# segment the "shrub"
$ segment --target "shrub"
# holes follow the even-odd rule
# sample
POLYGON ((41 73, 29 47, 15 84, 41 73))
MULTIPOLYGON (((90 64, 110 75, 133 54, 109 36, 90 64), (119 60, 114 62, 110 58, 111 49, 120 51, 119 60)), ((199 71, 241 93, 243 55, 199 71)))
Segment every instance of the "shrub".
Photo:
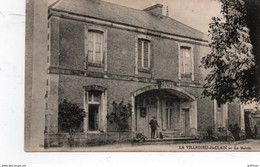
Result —
POLYGON ((58 118, 59 124, 59 132, 64 132, 69 133, 69 142, 70 146, 73 146, 74 144, 74 139, 75 133, 83 130, 82 126, 83 120, 83 119, 86 115, 86 114, 83 109, 80 108, 77 104, 70 102, 66 101, 68 100, 63 100, 63 102, 59 104, 59 120, 58 118))

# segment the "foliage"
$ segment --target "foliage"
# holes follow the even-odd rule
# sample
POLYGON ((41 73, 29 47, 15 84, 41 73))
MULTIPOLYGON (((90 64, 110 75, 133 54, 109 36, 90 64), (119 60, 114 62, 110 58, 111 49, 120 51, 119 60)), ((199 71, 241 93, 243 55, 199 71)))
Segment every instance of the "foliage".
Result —
POLYGON ((112 112, 107 115, 107 118, 109 122, 116 125, 118 131, 124 131, 129 129, 129 125, 128 121, 131 116, 131 112, 132 106, 130 103, 126 104, 122 101, 118 104, 115 102, 113 102, 113 108, 112 112))
POLYGON ((249 31, 245 22, 245 15, 246 11, 244 7, 244 0, 220 0, 222 5, 221 13, 222 15, 217 17, 213 17, 209 27, 209 34, 211 37, 210 47, 212 52, 202 59, 202 67, 210 70, 210 71, 205 80, 203 95, 215 99, 220 103, 232 102, 237 97, 241 102, 245 103, 249 101, 255 101, 259 100, 256 90, 256 86, 254 81, 255 61, 252 49, 253 47, 250 40, 249 31))
POLYGON ((68 133, 72 134, 78 131, 82 125, 83 119, 86 115, 83 109, 81 109, 78 105, 71 102, 69 102, 66 100, 63 101, 63 102, 59 104, 59 131, 70 132, 68 133))
POLYGON ((144 142, 147 137, 145 136, 141 133, 138 133, 137 132, 136 137, 134 141, 137 142, 144 142))

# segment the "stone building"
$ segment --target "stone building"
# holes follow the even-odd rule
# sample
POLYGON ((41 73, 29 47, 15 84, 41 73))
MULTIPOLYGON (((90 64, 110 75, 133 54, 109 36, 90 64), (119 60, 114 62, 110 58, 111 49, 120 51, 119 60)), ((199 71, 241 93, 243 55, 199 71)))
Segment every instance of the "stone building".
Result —
POLYGON ((107 120, 106 116, 112 109, 112 103, 123 100, 132 104, 132 114, 129 123, 131 128, 123 134, 123 140, 132 140, 136 133, 141 133, 149 138, 150 134, 149 122, 154 115, 157 119, 159 126, 158 132, 162 132, 164 138, 187 137, 193 137, 198 133, 202 135, 210 128, 227 130, 229 124, 238 124, 243 132, 244 128, 244 117, 243 107, 236 103, 220 105, 215 101, 201 97, 203 83, 207 72, 199 67, 201 58, 209 52, 208 39, 204 34, 190 27, 162 14, 162 4, 157 4, 142 10, 133 9, 99 0, 60 0, 49 6, 48 25, 48 47, 45 104, 45 123, 44 138, 46 147, 61 146, 66 145, 68 133, 59 132, 58 112, 59 104, 65 99, 79 105, 87 114, 82 123, 82 131, 76 134, 76 138, 82 145, 86 143, 109 142, 117 139, 118 133, 107 120))

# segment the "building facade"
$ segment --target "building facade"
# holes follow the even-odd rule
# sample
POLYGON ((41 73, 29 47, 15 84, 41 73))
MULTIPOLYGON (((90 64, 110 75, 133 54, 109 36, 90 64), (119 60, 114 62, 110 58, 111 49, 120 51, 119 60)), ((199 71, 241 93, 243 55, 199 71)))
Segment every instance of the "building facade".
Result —
POLYGON ((244 130, 244 122, 243 107, 237 103, 232 103, 221 105, 207 98, 202 98, 201 95, 204 79, 208 72, 203 69, 199 68, 201 59, 209 52, 207 37, 202 33, 171 18, 162 14, 162 5, 158 4, 142 10, 133 9, 98 0, 65 0, 54 3, 49 7, 48 28, 48 45, 46 91, 45 100, 45 123, 44 138, 46 147, 66 145, 68 134, 59 131, 58 111, 60 103, 65 99, 77 104, 84 109, 87 115, 82 122, 82 129, 75 137, 80 144, 116 141, 118 133, 112 124, 108 122, 106 117, 112 110, 112 103, 122 101, 132 103, 132 113, 129 121, 130 129, 123 133, 123 140, 132 140, 138 132, 149 138, 150 133, 149 121, 155 116, 159 126, 158 132, 162 133, 165 138, 186 137, 192 137, 205 134, 208 128, 228 130, 229 124, 238 124, 242 131, 244 130))

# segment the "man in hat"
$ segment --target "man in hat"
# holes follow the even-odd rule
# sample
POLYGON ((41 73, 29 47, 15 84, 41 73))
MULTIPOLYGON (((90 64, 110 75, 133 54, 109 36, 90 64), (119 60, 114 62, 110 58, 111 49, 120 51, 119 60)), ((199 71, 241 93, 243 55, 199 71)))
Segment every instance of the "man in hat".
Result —
POLYGON ((157 117, 153 116, 151 122, 150 120, 149 124, 151 128, 151 138, 154 139, 155 139, 155 133, 158 126, 159 128, 159 126, 155 118, 157 117))

